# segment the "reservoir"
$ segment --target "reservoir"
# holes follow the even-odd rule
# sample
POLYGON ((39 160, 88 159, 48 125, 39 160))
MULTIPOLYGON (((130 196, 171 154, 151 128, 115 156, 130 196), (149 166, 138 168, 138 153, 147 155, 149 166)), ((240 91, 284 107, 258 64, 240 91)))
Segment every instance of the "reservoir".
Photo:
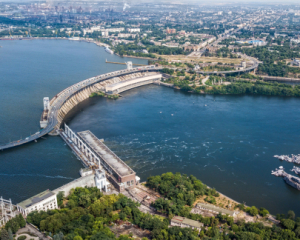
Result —
MULTIPOLYGON (((145 180, 149 176, 171 171, 192 174, 211 187, 240 202, 269 209, 273 213, 286 213, 289 209, 299 213, 300 192, 286 184, 282 178, 275 178, 270 172, 282 164, 288 173, 294 165, 272 158, 276 154, 299 154, 300 126, 299 98, 290 98, 247 96, 218 96, 190 94, 154 85, 149 85, 122 93, 122 97, 116 101, 98 97, 88 99, 77 106, 67 117, 67 122, 74 131, 90 130, 99 138, 104 138, 106 144, 145 180)), ((124 65, 105 64, 105 60, 121 62, 129 61, 106 53, 104 49, 88 43, 58 40, 39 40, 37 41, 2 41, 0 52, 0 108, 1 112, 0 125, 0 143, 24 137, 39 130, 39 120, 42 110, 42 98, 46 96, 52 97, 60 91, 74 83, 99 74, 125 68, 124 65)), ((16 203, 46 189, 53 189, 79 176, 78 171, 82 166, 71 151, 59 137, 47 136, 36 143, 32 143, 0 153, 0 196, 11 198, 16 203)), ((146 60, 133 59, 137 63, 146 63, 146 60)))

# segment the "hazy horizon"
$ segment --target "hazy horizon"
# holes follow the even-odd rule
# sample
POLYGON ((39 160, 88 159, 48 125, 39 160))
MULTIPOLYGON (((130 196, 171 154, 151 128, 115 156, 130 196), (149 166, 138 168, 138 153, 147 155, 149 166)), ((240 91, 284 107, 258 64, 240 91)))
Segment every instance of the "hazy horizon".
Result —
MULTIPOLYGON (((252 4, 265 4, 276 5, 280 4, 285 5, 293 4, 300 5, 300 4, 299 0, 289 0, 285 1, 279 0, 262 0, 258 1, 258 0, 253 1, 245 0, 212 0, 208 3, 207 1, 201 0, 190 0, 186 1, 174 0, 165 0, 161 1, 155 0, 141 0, 137 1, 133 0, 111 0, 107 1, 101 0, 73 0, 75 2, 125 2, 129 2, 132 4, 144 2, 162 3, 183 4, 203 4, 207 5, 216 4, 252 4)), ((6 3, 13 2, 20 2, 18 3, 27 2, 50 2, 48 3, 57 2, 72 2, 72 0, 4 0, 0 0, 0 2, 8 2, 6 3)))

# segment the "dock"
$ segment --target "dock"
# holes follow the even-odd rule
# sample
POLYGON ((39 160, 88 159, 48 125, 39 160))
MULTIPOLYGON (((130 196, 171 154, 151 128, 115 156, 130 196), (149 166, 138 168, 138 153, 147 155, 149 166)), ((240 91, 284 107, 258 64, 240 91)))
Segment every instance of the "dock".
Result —
MULTIPOLYGON (((126 63, 118 62, 114 62, 105 60, 107 61, 104 62, 114 64, 126 65, 126 63)), ((148 65, 142 64, 136 64, 134 63, 131 65, 136 66, 146 66, 148 65)))

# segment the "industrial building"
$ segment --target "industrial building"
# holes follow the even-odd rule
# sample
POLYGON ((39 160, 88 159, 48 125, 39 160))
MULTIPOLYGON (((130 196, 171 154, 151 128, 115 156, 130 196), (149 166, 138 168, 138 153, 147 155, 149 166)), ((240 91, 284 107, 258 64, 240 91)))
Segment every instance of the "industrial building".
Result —
POLYGON ((220 213, 225 215, 226 214, 230 216, 236 216, 237 212, 222 208, 216 206, 211 204, 203 203, 197 203, 196 208, 197 208, 211 212, 216 214, 220 213))
POLYGON ((203 223, 201 223, 198 221, 192 220, 184 217, 176 216, 171 219, 171 226, 178 226, 182 228, 186 228, 186 227, 194 229, 200 232, 202 227, 203 227, 203 223))
POLYGON ((34 211, 44 211, 56 209, 58 207, 57 202, 56 194, 49 190, 47 190, 34 196, 28 199, 21 202, 22 203, 17 204, 18 211, 22 213, 26 216, 31 212, 34 211))
POLYGON ((114 153, 101 141, 92 133, 88 129, 88 131, 79 132, 78 135, 96 156, 101 159, 101 165, 105 168, 107 173, 108 179, 114 186, 118 191, 122 191, 129 187, 133 187, 139 183, 139 177, 137 177, 135 172, 124 162, 114 153))

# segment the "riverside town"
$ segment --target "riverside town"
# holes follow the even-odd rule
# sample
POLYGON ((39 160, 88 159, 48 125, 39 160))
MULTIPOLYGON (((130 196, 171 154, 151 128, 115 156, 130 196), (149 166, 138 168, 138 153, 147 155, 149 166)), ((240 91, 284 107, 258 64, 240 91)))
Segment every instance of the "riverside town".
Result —
POLYGON ((210 2, 199 0, 182 1, 132 0, 90 1, 70 0, 62 1, 2 0, 0 6, 0 240, 183 240, 300 240, 300 110, 300 2, 294 0, 282 1, 230 1, 215 0, 210 2))

